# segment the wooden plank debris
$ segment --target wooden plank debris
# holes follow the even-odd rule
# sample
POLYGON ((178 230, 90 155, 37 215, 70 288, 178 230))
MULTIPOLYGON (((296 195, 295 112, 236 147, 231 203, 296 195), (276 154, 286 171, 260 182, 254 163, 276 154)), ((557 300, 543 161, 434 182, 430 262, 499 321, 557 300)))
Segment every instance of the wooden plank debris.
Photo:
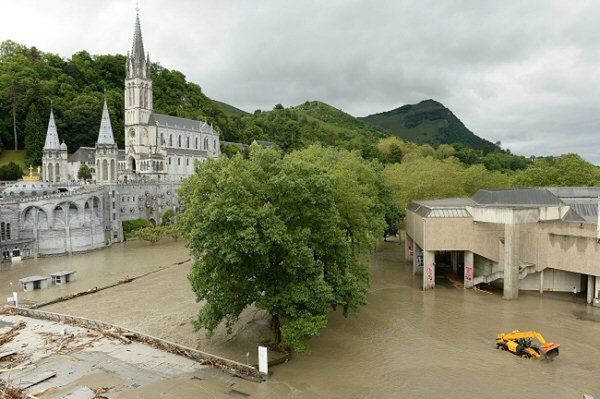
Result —
POLYGON ((7 352, 0 352, 0 360, 2 360, 2 359, 16 354, 18 352, 14 351, 11 351, 7 352))
POLYGON ((56 376, 56 372, 50 371, 41 373, 38 374, 21 377, 20 381, 15 385, 22 389, 26 389, 56 376))

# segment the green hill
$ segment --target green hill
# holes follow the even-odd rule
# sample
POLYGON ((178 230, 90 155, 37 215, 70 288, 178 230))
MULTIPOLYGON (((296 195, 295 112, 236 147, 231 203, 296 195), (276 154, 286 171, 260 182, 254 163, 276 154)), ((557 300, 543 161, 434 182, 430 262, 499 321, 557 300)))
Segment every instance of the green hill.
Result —
POLYGON ((224 102, 213 100, 216 104, 220 106, 225 115, 232 117, 240 116, 249 115, 249 113, 224 102))
POLYGON ((374 126, 385 129, 403 139, 423 144, 450 144, 459 143, 469 147, 478 149, 488 146, 492 148, 494 144, 476 135, 467 128, 450 110, 440 103, 431 99, 412 105, 406 105, 390 111, 371 115, 359 119, 374 126))
POLYGON ((342 111, 324 103, 316 101, 311 101, 298 106, 287 108, 276 106, 272 111, 264 111, 242 117, 237 130, 233 141, 245 143, 250 143, 254 140, 268 140, 276 143, 285 151, 291 151, 311 144, 318 143, 325 145, 337 146, 353 150, 368 151, 381 138, 390 134, 381 129, 367 124, 342 111))

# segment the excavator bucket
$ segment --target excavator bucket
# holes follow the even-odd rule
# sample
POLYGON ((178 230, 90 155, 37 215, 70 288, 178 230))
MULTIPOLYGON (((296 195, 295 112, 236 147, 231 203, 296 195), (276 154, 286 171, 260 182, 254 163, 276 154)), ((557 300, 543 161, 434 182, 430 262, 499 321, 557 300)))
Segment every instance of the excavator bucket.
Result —
POLYGON ((548 343, 542 346, 542 350, 544 354, 544 357, 549 360, 552 360, 559 355, 559 344, 552 343, 548 343))

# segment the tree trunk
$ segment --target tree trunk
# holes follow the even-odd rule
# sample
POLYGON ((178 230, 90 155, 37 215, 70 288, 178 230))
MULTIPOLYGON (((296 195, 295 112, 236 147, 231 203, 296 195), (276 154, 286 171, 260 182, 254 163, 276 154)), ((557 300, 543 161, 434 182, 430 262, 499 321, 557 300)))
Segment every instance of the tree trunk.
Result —
POLYGON ((275 339, 274 346, 279 347, 281 343, 282 339, 281 330, 281 323, 278 315, 272 315, 271 326, 272 329, 274 334, 274 341, 275 339))
POLYGON ((12 109, 13 123, 14 143, 14 147, 15 151, 18 150, 17 128, 16 125, 16 100, 13 96, 13 105, 12 109))

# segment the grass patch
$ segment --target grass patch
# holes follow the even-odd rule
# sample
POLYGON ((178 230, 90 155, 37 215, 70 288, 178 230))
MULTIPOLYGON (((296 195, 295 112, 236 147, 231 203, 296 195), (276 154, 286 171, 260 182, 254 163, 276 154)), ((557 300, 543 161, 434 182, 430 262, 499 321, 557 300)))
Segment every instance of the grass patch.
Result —
POLYGON ((0 166, 8 165, 11 161, 18 165, 24 170, 27 168, 24 161, 26 153, 26 150, 3 150, 0 154, 0 166))

